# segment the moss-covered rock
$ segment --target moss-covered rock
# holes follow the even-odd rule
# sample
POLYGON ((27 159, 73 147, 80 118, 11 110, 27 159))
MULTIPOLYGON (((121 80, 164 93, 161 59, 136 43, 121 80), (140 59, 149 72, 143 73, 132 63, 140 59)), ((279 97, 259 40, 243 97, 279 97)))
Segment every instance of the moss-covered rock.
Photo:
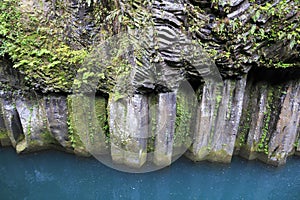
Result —
POLYGON ((244 77, 239 80, 234 80, 226 79, 223 84, 207 83, 204 85, 200 95, 200 100, 197 106, 196 126, 192 144, 186 155, 193 160, 196 161, 208 160, 227 163, 231 161, 231 157, 233 154, 236 138, 238 131, 238 126, 240 122, 241 113, 242 109, 242 105, 246 83, 246 77, 244 77))
POLYGON ((109 120, 110 132, 111 152, 112 160, 117 163, 126 165, 130 167, 139 168, 144 165, 147 159, 147 149, 148 127, 149 129, 148 118, 149 114, 148 107, 148 100, 147 96, 135 94, 134 96, 130 97, 118 99, 114 96, 110 96, 109 103, 109 120))
POLYGON ((107 125, 106 119, 102 119, 106 114, 106 101, 103 97, 99 97, 95 98, 95 96, 86 96, 82 94, 75 95, 68 95, 68 118, 69 136, 72 146, 74 149, 75 154, 86 156, 91 155, 89 154, 98 155, 106 153, 107 149, 107 145, 106 143, 107 139, 105 133, 105 129, 107 125))
POLYGON ((33 94, 33 96, 22 97, 18 97, 15 101, 16 109, 19 115, 23 133, 24 133, 24 139, 16 144, 16 149, 18 153, 25 152, 29 152, 41 150, 50 148, 55 146, 59 147, 59 144, 53 136, 50 130, 43 99, 33 94))
MULTIPOLYGON (((13 62, 13 67, 23 74, 27 86, 45 92, 70 92, 74 78, 80 66, 92 48, 111 35, 130 28, 140 28, 150 25, 159 26, 168 25, 179 31, 185 29, 187 35, 192 35, 194 40, 203 47, 213 59, 224 76, 238 76, 248 72, 252 66, 271 67, 297 67, 299 63, 299 6, 296 1, 277 1, 271 2, 249 1, 242 1, 237 5, 224 0, 217 0, 208 5, 206 1, 194 1, 186 4, 180 3, 149 1, 144 2, 136 1, 131 3, 121 0, 113 2, 109 1, 37 1, 5 0, 0 2, 1 13, 0 18, 0 55, 7 55, 13 62)), ((106 83, 102 83, 102 89, 107 91, 106 84, 110 84, 116 73, 107 74, 106 83)), ((116 72, 119 66, 114 66, 110 70, 116 72)), ((176 56, 167 56, 172 60, 176 56)))
MULTIPOLYGON (((242 116, 242 122, 239 129, 240 131, 238 136, 240 142, 238 154, 248 159, 253 159, 257 158, 267 163, 278 166, 284 164, 288 156, 294 153, 294 145, 297 139, 300 118, 298 110, 300 97, 299 88, 299 83, 298 79, 286 81, 278 78, 276 74, 269 70, 267 78, 261 74, 264 77, 257 76, 260 74, 256 72, 256 81, 249 81, 245 94, 244 108, 242 116)), ((280 75, 284 77, 289 77, 287 70, 280 75)))
POLYGON ((0 142, 1 146, 5 147, 7 146, 11 146, 11 142, 7 132, 5 131, 7 130, 1 130, 0 133, 0 142))
POLYGON ((51 134, 60 145, 67 151, 72 151, 72 147, 71 143, 69 139, 68 126, 67 122, 68 116, 67 97, 64 95, 57 95, 51 94, 53 95, 48 95, 43 97, 43 102, 45 107, 47 120, 49 125, 49 128, 51 132, 51 134))
POLYGON ((11 98, 12 97, 4 97, 6 98, 1 98, 0 103, 1 110, 0 108, 3 118, 3 123, 2 129, 4 132, 6 131, 7 134, 13 147, 16 147, 17 143, 23 139, 24 137, 22 126, 21 124, 19 115, 16 109, 16 106, 14 102, 11 98))
MULTIPOLYGON (((6 146, 9 142, 20 152, 32 151, 50 148, 64 148, 77 154, 86 156, 107 153, 111 142, 111 153, 114 161, 133 167, 141 167, 146 161, 146 152, 153 153, 153 161, 159 166, 169 165, 177 154, 193 140, 189 156, 196 161, 207 160, 229 163, 235 145, 237 153, 249 159, 257 158, 274 165, 285 164, 286 157, 295 151, 299 153, 299 76, 293 80, 288 76, 270 76, 276 79, 290 79, 285 82, 275 83, 267 79, 270 73, 261 70, 262 81, 252 74, 245 92, 246 74, 252 67, 271 68, 289 68, 292 74, 299 66, 300 39, 299 16, 299 6, 297 1, 229 1, 225 0, 180 2, 160 1, 93 1, 87 0, 73 1, 40 1, 2 0, 0 4, 0 55, 5 59, 0 59, 0 108, 3 123, 0 119, 0 143, 6 146), (182 34, 191 36, 191 41, 200 45, 215 62, 219 70, 226 79, 223 86, 206 85, 200 89, 201 101, 197 109, 196 133, 193 138, 188 136, 190 115, 189 100, 175 95, 179 82, 184 78, 200 83, 203 77, 193 69, 195 63, 183 58, 179 49, 165 50, 159 46, 170 41, 158 42, 150 30, 144 35, 151 40, 144 41, 148 49, 141 55, 132 53, 131 57, 135 62, 123 62, 124 54, 115 53, 123 46, 118 46, 109 52, 106 48, 92 49, 113 34, 143 28, 149 26, 159 27, 157 35, 169 36, 182 34), (119 127, 113 122, 118 119, 123 133, 127 129, 138 130, 144 119, 151 128, 147 137, 137 138, 128 135, 116 134, 119 127), (138 104, 152 105, 149 94, 158 96, 154 102, 159 105, 142 111, 149 113, 143 120, 140 114, 133 116, 137 108, 130 101, 133 95, 144 97, 138 104), (102 91, 117 98, 115 102, 107 102, 105 98, 79 94, 85 83, 89 87, 94 80, 99 81, 85 93, 102 91), (120 81, 120 89, 127 91, 128 85, 122 82, 134 73, 134 78, 129 78, 131 97, 111 89, 120 81), (49 97, 39 92, 45 93, 56 92, 49 97), (66 96, 72 92, 76 93, 66 100, 66 96), (242 102, 244 107, 240 124, 242 102), (124 100, 126 105, 117 105, 124 100)), ((211 65, 199 59, 196 64, 211 65)), ((211 72, 207 66, 203 68, 207 75, 211 72)), ((183 50, 187 46, 180 46, 183 50)))

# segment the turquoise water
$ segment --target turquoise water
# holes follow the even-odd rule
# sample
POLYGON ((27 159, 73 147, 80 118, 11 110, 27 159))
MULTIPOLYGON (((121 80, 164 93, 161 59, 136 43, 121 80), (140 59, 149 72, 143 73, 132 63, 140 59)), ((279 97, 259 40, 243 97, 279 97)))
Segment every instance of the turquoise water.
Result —
POLYGON ((17 155, 12 148, 0 148, 0 199, 35 199, 39 200, 44 199, 69 199, 73 200, 78 199, 153 199, 220 199, 224 200, 231 199, 271 199, 300 200, 300 157, 289 158, 287 166, 276 168, 254 161, 247 161, 240 158, 234 158, 232 164, 228 165, 213 164, 205 162, 201 163, 194 163, 185 158, 179 159, 170 167, 154 172, 143 174, 130 174, 116 171, 105 166, 94 159, 88 158, 80 158, 66 153, 51 151, 25 155, 17 155))

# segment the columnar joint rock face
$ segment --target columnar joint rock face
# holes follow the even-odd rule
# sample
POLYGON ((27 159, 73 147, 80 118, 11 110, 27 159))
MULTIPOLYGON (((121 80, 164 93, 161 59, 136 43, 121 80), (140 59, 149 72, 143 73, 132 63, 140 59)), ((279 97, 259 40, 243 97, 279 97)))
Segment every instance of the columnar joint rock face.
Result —
POLYGON ((12 99, 10 98, 3 98, 0 103, 3 119, 5 129, 4 132, 6 132, 7 135, 10 140, 10 144, 11 143, 13 147, 16 147, 17 143, 22 139, 24 134, 23 135, 22 124, 21 126, 19 115, 14 104, 12 99))
POLYGON ((218 85, 211 83, 204 86, 202 92, 200 101, 197 109, 196 126, 194 136, 193 144, 190 149, 190 150, 186 155, 190 158, 195 161, 209 160, 210 161, 223 162, 227 163, 231 161, 232 154, 234 149, 236 136, 238 131, 238 127, 241 115, 242 107, 242 101, 244 93, 244 89, 246 84, 246 76, 238 80, 225 80, 223 85, 218 85))
POLYGON ((164 167, 169 165, 176 159, 182 155, 189 146, 191 141, 190 132, 192 124, 192 101, 188 102, 187 100, 190 99, 185 92, 168 92, 155 95, 142 94, 136 94, 131 97, 114 101, 112 96, 109 102, 109 120, 111 139, 111 154, 113 162, 120 164, 124 164, 130 167, 139 168, 143 166, 148 161, 149 165, 155 164, 156 167, 164 167))
POLYGON ((121 163, 133 168, 139 168, 149 161, 157 166, 168 166, 179 154, 176 149, 183 146, 190 147, 186 155, 194 161, 200 161, 205 160, 229 163, 234 152, 248 159, 259 159, 267 163, 278 166, 284 164, 288 156, 293 154, 300 155, 300 85, 299 76, 283 81, 269 81, 273 80, 281 80, 275 70, 272 73, 266 72, 267 77, 259 78, 257 74, 253 73, 238 79, 225 79, 222 84, 207 83, 199 85, 197 110, 189 93, 182 91, 168 92, 156 94, 136 94, 130 97, 124 97, 117 99, 110 98, 109 102, 103 97, 99 96, 69 95, 41 95, 25 93, 22 95, 18 93, 1 92, 0 109, 0 138, 1 146, 12 145, 18 153, 29 152, 52 148, 59 149, 85 156, 100 154, 109 154, 116 163, 121 163), (106 135, 100 134, 99 130, 104 128, 108 124, 111 132, 106 135))
POLYGON ((44 110, 43 99, 32 97, 26 98, 28 99, 22 98, 18 98, 15 102, 17 111, 18 111, 23 130, 24 135, 25 137, 22 141, 17 144, 16 148, 17 152, 29 151, 34 150, 41 148, 45 148, 52 143, 57 143, 50 135, 50 131, 45 109, 44 110), (47 140, 47 143, 43 142, 47 140))
POLYGON ((158 107, 157 117, 156 134, 154 156, 154 160, 153 160, 156 165, 163 166, 167 166, 171 164, 173 151, 174 135, 175 128, 176 112, 176 94, 173 92, 169 93, 163 93, 159 94, 158 100, 158 104, 157 109, 158 107))
POLYGON ((287 85, 286 95, 282 103, 279 118, 277 122, 275 130, 270 130, 272 136, 269 145, 268 162, 277 165, 285 164, 287 156, 293 154, 294 152, 295 145, 299 128, 300 120, 300 88, 296 82, 292 82, 287 85))
POLYGON ((82 97, 81 101, 71 96, 48 95, 44 97, 37 95, 16 97, 1 96, 0 109, 1 146, 13 145, 19 153, 52 148, 62 149, 82 155, 88 155, 88 151, 111 154, 114 161, 132 167, 139 168, 149 161, 159 166, 169 165, 177 155, 176 148, 186 145, 191 144, 186 155, 194 161, 208 160, 229 163, 234 152, 248 159, 256 158, 273 165, 281 165, 285 163, 288 156, 294 153, 299 155, 300 149, 299 145, 300 115, 299 109, 300 91, 300 84, 299 79, 294 79, 280 83, 272 84, 265 81, 255 81, 252 75, 246 82, 246 76, 236 80, 225 79, 223 85, 207 84, 202 87, 199 100, 196 109, 189 105, 190 100, 179 100, 187 97, 177 92, 161 93, 157 95, 137 94, 129 98, 124 98, 114 101, 109 101, 108 106, 109 110, 110 142, 105 137, 98 135, 97 129, 105 124, 99 125, 86 131, 86 126, 100 115, 105 117, 106 109, 106 100, 102 97, 95 97, 95 105, 88 97, 82 97), (80 108, 74 118, 72 105, 80 108), (183 142, 182 137, 191 140, 192 144, 183 142), (196 122, 189 119, 195 113, 196 122), (186 135, 186 131, 191 133, 194 129, 194 134, 186 135), (186 111, 193 111, 188 113, 182 113, 182 109, 186 111), (87 137, 79 137, 83 132, 87 137), (70 99, 74 102, 67 106, 70 99), (110 145, 109 151, 106 146, 110 145))
POLYGON ((267 163, 274 165, 280 165, 285 164, 287 156, 292 155, 298 146, 297 139, 299 136, 300 113, 299 107, 300 101, 299 84, 299 80, 292 80, 284 82, 273 84, 262 81, 254 82, 250 81, 245 92, 242 121, 240 125, 238 137, 238 142, 236 150, 238 150, 240 155, 248 159, 255 159, 257 158, 267 163))
POLYGON ((141 167, 147 160, 154 163, 158 166, 167 166, 171 164, 173 153, 173 145, 175 128, 176 112, 176 93, 172 92, 168 93, 162 93, 157 96, 157 105, 155 101, 152 102, 148 99, 155 98, 147 95, 140 95, 136 94, 133 96, 128 98, 115 101, 112 98, 109 105, 110 115, 109 121, 111 137, 111 155, 114 162, 125 164, 131 167, 141 167))
POLYGON ((135 94, 135 96, 124 99, 114 100, 113 97, 110 100, 109 108, 110 112, 109 111, 110 116, 109 120, 111 139, 111 155, 114 162, 127 165, 133 167, 140 167, 146 162, 147 156, 147 150, 148 124, 148 100, 146 96, 135 94))
MULTIPOLYGON (((295 9, 287 9, 298 5, 296 1, 288 1, 283 9, 278 9, 280 0, 268 5, 264 1, 257 3, 263 5, 260 10, 256 4, 241 0, 224 1, 224 0, 214 1, 209 7, 206 1, 194 1, 190 2, 165 0, 144 2, 137 0, 131 4, 124 0, 115 1, 123 14, 115 18, 125 21, 130 18, 134 19, 132 26, 143 27, 146 18, 159 30, 158 32, 164 40, 157 42, 155 48, 163 46, 155 59, 151 59, 152 52, 148 52, 142 60, 140 69, 137 73, 133 84, 138 88, 143 87, 148 90, 158 89, 160 93, 157 97, 157 105, 152 105, 148 95, 142 94, 109 102, 109 112, 106 114, 106 99, 101 97, 93 98, 66 94, 59 96, 55 95, 45 96, 32 93, 26 95, 10 94, 21 89, 29 90, 20 74, 10 66, 0 66, 0 90, 11 90, 8 94, 2 95, 0 103, 0 146, 12 145, 19 153, 51 148, 65 149, 79 155, 102 154, 109 152, 115 162, 139 168, 149 160, 159 166, 169 165, 176 154, 176 147, 188 144, 182 141, 186 137, 191 139, 192 144, 186 155, 195 161, 207 160, 221 162, 230 162, 233 152, 249 159, 258 159, 274 165, 285 164, 287 155, 300 154, 300 114, 299 110, 300 88, 299 78, 275 84, 269 81, 257 81, 255 75, 250 75, 248 81, 242 74, 247 73, 253 65, 269 65, 273 62, 299 60, 299 46, 296 42, 299 11, 295 9), (181 107, 178 98, 178 93, 174 92, 184 73, 193 78, 199 78, 199 74, 181 62, 181 48, 169 50, 171 38, 177 35, 182 28, 202 43, 211 54, 226 79, 222 85, 207 83, 199 89, 199 102, 197 106, 194 127, 189 125, 188 114, 180 112, 190 110, 189 105, 181 107), (110 138, 99 133, 99 129, 103 128, 105 123, 99 118, 109 114, 110 138), (284 33, 285 28, 274 34, 274 27, 281 27, 280 20, 287 22, 288 31, 294 31, 289 34, 284 33), (161 60, 165 60, 154 68, 149 67, 150 60, 161 60), (270 9, 287 12, 279 13, 283 19, 277 20, 277 13, 270 14, 270 9), (160 74, 160 79, 149 81, 150 74, 160 74), (192 139, 184 133, 194 131, 192 139), (171 85, 170 89, 164 86, 171 85)), ((65 21, 71 21, 65 40, 75 49, 91 45, 95 34, 99 32, 100 27, 95 27, 93 13, 93 1, 85 2, 68 1, 67 5, 70 18, 65 21)), ((42 74, 33 85, 38 88, 48 76, 42 74)), ((47 2, 44 7, 50 11, 50 5, 55 10, 57 1, 47 2)), ((44 91, 57 91, 52 89, 52 80, 44 85, 44 91)), ((196 59, 191 65, 203 64, 203 61, 196 59)), ((211 73, 206 66, 203 73, 211 73)), ((117 26, 112 29, 118 29, 121 22, 116 22, 117 26)), ((109 81, 103 81, 105 86, 109 81)))

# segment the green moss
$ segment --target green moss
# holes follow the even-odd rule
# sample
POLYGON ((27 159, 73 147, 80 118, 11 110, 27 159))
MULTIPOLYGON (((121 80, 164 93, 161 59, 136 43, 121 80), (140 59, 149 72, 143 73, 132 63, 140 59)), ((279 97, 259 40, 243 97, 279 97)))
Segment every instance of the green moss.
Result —
POLYGON ((246 108, 243 108, 241 122, 239 126, 239 130, 237 139, 236 140, 235 147, 239 147, 238 148, 244 145, 245 145, 250 128, 251 123, 252 119, 253 106, 252 103, 253 93, 251 90, 249 93, 249 100, 248 104, 246 108))
POLYGON ((263 152, 263 153, 268 155, 270 153, 269 150, 269 143, 271 136, 272 138, 271 131, 276 129, 276 123, 275 123, 277 119, 272 116, 277 116, 277 113, 280 113, 281 97, 286 92, 283 92, 283 88, 279 85, 275 85, 273 86, 269 86, 268 88, 268 92, 266 106, 266 110, 264 114, 263 125, 262 130, 262 134, 259 141, 256 145, 258 145, 256 147, 258 152, 263 152))
POLYGON ((188 147, 191 143, 191 135, 190 137, 191 130, 191 126, 192 112, 194 104, 193 100, 192 100, 183 92, 179 91, 177 95, 176 104, 176 114, 175 127, 174 142, 173 146, 179 146, 184 145, 188 147))
POLYGON ((9 138, 7 131, 3 130, 0 130, 0 140, 3 139, 5 139, 9 138))
MULTIPOLYGON (((297 67, 300 65, 292 61, 285 61, 281 59, 281 56, 266 56, 267 52, 264 47, 270 48, 273 45, 281 44, 281 47, 286 47, 284 51, 289 51, 295 55, 295 56, 299 54, 297 47, 300 43, 300 32, 299 21, 291 19, 286 20, 291 13, 295 10, 295 1, 288 1, 286 0, 263 3, 253 0, 249 7, 245 13, 251 17, 251 19, 245 23, 242 18, 228 18, 227 14, 232 13, 233 7, 226 1, 213 0, 212 3, 211 11, 216 17, 214 23, 215 25, 212 33, 213 37, 217 38, 221 41, 230 45, 216 51, 213 47, 212 49, 213 44, 206 41, 199 42, 207 51, 217 64, 221 61, 220 65, 222 65, 223 60, 228 59, 232 60, 229 64, 233 64, 237 70, 244 61, 254 62, 258 65, 264 67, 274 67, 278 68, 297 67), (246 53, 240 52, 238 58, 234 52, 235 44, 246 43, 250 42, 252 46, 251 51, 246 53), (259 60, 257 61, 253 60, 253 54, 258 55, 259 60), (262 23, 265 19, 267 23, 262 23)), ((188 21, 190 27, 189 31, 197 35, 199 31, 202 27, 205 28, 206 24, 203 20, 197 20, 198 13, 206 14, 208 12, 202 8, 197 6, 192 8, 187 9, 190 17, 188 21)))
POLYGON ((268 155, 269 154, 268 147, 269 137, 270 123, 272 110, 273 108, 274 98, 273 94, 274 92, 273 88, 269 88, 268 93, 267 100, 266 111, 264 114, 264 124, 262 130, 262 134, 259 141, 257 145, 257 150, 258 152, 262 152, 268 155))
POLYGON ((150 136, 152 137, 147 138, 147 153, 154 152, 155 148, 155 143, 156 137, 154 136, 150 136))
POLYGON ((185 140, 189 133, 190 129, 189 124, 189 120, 191 116, 191 115, 181 103, 182 102, 178 101, 180 98, 177 99, 176 108, 176 114, 175 129, 174 142, 175 144, 179 144, 184 143, 185 140))
POLYGON ((25 143, 21 143, 23 144, 22 147, 23 148, 25 147, 24 151, 25 149, 29 150, 27 149, 29 146, 30 150, 32 150, 36 149, 44 145, 40 140, 34 139, 35 140, 30 140, 28 144, 27 142, 25 143))
POLYGON ((71 88, 73 79, 78 65, 82 62, 86 55, 86 49, 76 50, 71 49, 61 38, 61 35, 54 33, 64 32, 63 28, 53 21, 44 20, 48 17, 44 16, 43 10, 36 9, 32 12, 25 12, 26 8, 24 9, 19 6, 19 1, 15 0, 9 1, 5 0, 0 2, 0 36, 2 40, 0 44, 0 55, 8 54, 14 63, 14 67, 23 73, 27 84, 36 88, 40 88, 49 91, 67 91, 71 88))
POLYGON ((107 108, 107 100, 103 97, 96 97, 95 102, 95 110, 99 124, 102 129, 107 137, 109 137, 109 127, 108 123, 107 108))
POLYGON ((214 162, 229 163, 231 162, 231 158, 232 158, 231 154, 230 154, 226 151, 222 149, 221 150, 215 151, 210 152, 210 153, 207 159, 210 161, 214 162))
MULTIPOLYGON (((0 48, 0 55, 9 55, 14 62, 14 67, 24 74, 27 84, 35 88, 40 88, 46 91, 70 91, 77 70, 87 55, 90 47, 82 45, 69 45, 71 39, 76 37, 64 36, 60 33, 66 32, 66 23, 70 17, 67 11, 68 4, 63 1, 54 1, 55 13, 51 8, 47 17, 43 9, 23 8, 19 6, 21 0, 4 0, 0 2, 0 35, 1 39, 0 48), (30 9, 30 13, 24 10, 30 9), (55 12, 61 12, 59 16, 55 12)), ((233 51, 231 43, 221 50, 217 50, 210 47, 215 45, 208 42, 201 43, 209 53, 217 62, 223 58, 230 59, 237 69, 244 61, 251 60, 254 53, 259 55, 259 60, 258 64, 268 67, 291 67, 298 63, 287 63, 276 57, 269 58, 264 55, 261 44, 266 44, 269 46, 281 42, 290 48, 291 52, 296 52, 300 41, 300 30, 298 21, 288 20, 282 21, 286 15, 294 9, 294 3, 285 0, 274 4, 270 3, 260 4, 257 2, 251 4, 249 10, 254 11, 248 14, 252 15, 252 21, 245 24, 239 18, 229 19, 225 16, 217 13, 228 13, 231 9, 226 1, 213 0, 212 5, 211 12, 215 12, 217 17, 213 23, 216 25, 213 29, 212 35, 220 40, 231 41, 238 43, 242 43, 248 41, 253 44, 253 48, 252 53, 242 54, 237 56, 233 51), (263 24, 262 28, 259 19, 263 16, 269 19, 267 24, 263 24)), ((140 28, 153 24, 151 12, 145 8, 151 4, 151 1, 146 1, 141 4, 131 4, 126 11, 121 11, 117 1, 114 3, 110 1, 106 3, 82 0, 80 3, 85 3, 93 8, 92 16, 96 26, 100 27, 99 40, 103 40, 112 34, 128 28, 132 28, 136 27, 140 28), (137 6, 136 10, 132 8, 137 6)), ((189 31, 196 35, 199 30, 207 25, 208 21, 203 20, 199 20, 197 16, 201 13, 205 15, 210 13, 202 8, 195 6, 187 6, 186 10, 188 18, 188 23, 189 31)), ((113 56, 112 60, 116 60, 116 65, 107 66, 107 73, 113 73, 106 76, 105 72, 102 75, 106 82, 103 86, 111 84, 114 80, 108 77, 118 73, 120 61, 118 56, 113 56)), ((91 74, 85 74, 86 81, 91 74)), ((139 60, 136 64, 140 65, 139 60)))
POLYGON ((71 143, 71 145, 74 149, 78 148, 83 147, 83 144, 79 136, 76 132, 77 130, 75 128, 74 124, 77 123, 75 118, 74 120, 74 118, 72 106, 72 96, 68 96, 67 100, 68 112, 68 122, 67 120, 68 129, 69 139, 71 143))
POLYGON ((43 131, 45 132, 41 133, 41 138, 43 142, 43 143, 48 144, 59 144, 58 142, 52 135, 49 131, 43 131))
MULTIPOLYGON (((0 55, 8 55, 13 61, 14 67, 24 74, 27 85, 48 92, 70 91, 77 71, 90 51, 90 46, 80 45, 70 45, 71 41, 77 38, 73 35, 64 36, 65 30, 69 28, 66 24, 71 16, 67 11, 69 5, 63 1, 53 1, 54 10, 50 9, 46 14, 43 9, 35 9, 29 8, 30 12, 26 12, 27 7, 23 8, 19 7, 21 0, 2 0, 0 4, 0 55)), ((269 58, 265 54, 263 46, 271 46, 279 42, 288 47, 291 52, 297 55, 300 42, 300 30, 298 21, 292 20, 281 21, 294 9, 294 2, 285 0, 275 4, 269 3, 260 4, 256 2, 251 3, 250 7, 252 19, 245 24, 240 18, 229 19, 223 13, 229 13, 231 7, 224 1, 213 0, 211 9, 206 10, 197 6, 186 6, 188 31, 196 35, 201 28, 206 28, 208 21, 199 19, 199 14, 208 15, 212 12, 217 16, 212 24, 215 24, 211 35, 222 42, 228 41, 224 48, 213 48, 220 45, 210 41, 203 42, 199 41, 216 62, 227 60, 237 69, 245 62, 254 62, 265 67, 288 67, 297 66, 297 63, 289 63, 282 60, 280 56, 269 58), (233 43, 240 44, 247 42, 252 44, 251 52, 236 54, 233 43), (266 24, 262 24, 259 20, 263 16, 269 19, 266 24), (258 55, 259 61, 253 60, 254 55, 258 55)), ((127 10, 121 11, 117 1, 99 2, 88 0, 79 2, 93 8, 92 19, 96 27, 100 28, 99 37, 95 39, 96 43, 115 33, 131 28, 140 28, 153 24, 153 17, 147 7, 151 5, 153 1, 148 1, 138 4, 131 2, 127 10)), ((101 89, 107 92, 115 82, 114 77, 125 72, 120 65, 120 57, 112 54, 112 65, 101 66, 107 68, 97 75, 102 77, 101 89)), ((75 80, 74 84, 80 87, 82 82, 90 80, 93 76, 92 72, 88 72, 83 75, 83 80, 75 80)), ((137 65, 143 65, 137 58, 137 65)))

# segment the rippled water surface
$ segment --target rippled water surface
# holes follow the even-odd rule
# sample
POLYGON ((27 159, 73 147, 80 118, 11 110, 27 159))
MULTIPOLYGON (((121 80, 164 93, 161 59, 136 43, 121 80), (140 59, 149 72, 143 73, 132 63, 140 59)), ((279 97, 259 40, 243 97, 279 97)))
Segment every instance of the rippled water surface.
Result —
POLYGON ((232 164, 228 165, 213 164, 205 162, 199 163, 194 163, 185 158, 179 159, 170 167, 154 172, 143 174, 130 174, 116 171, 103 165, 95 159, 87 158, 80 158, 73 155, 55 151, 43 152, 25 155, 17 155, 12 148, 0 148, 0 199, 73 199, 106 199, 171 199, 223 199, 261 199, 300 200, 300 157, 289 158, 287 166, 277 168, 271 167, 256 161, 248 161, 238 158, 234 158, 232 164))

